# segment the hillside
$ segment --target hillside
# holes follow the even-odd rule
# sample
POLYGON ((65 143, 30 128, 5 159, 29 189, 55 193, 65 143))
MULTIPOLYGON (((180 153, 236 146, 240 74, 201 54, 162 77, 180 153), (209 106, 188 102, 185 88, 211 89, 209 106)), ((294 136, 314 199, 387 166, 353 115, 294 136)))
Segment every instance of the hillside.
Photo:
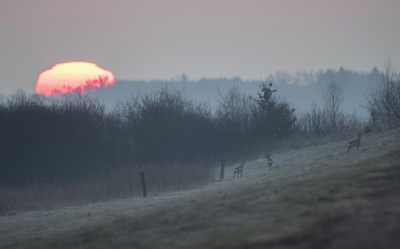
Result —
POLYGON ((398 179, 400 172, 400 128, 362 135, 360 151, 354 148, 347 154, 347 141, 328 143, 300 149, 283 150, 272 155, 274 162, 273 170, 269 172, 266 166, 266 159, 262 158, 246 162, 243 179, 232 179, 233 168, 240 163, 226 167, 225 179, 201 188, 159 195, 146 198, 134 198, 76 207, 62 208, 50 211, 20 213, 0 217, 0 248, 7 248, 270 248, 392 248, 400 242, 398 235, 400 224, 399 196, 400 186, 398 179))

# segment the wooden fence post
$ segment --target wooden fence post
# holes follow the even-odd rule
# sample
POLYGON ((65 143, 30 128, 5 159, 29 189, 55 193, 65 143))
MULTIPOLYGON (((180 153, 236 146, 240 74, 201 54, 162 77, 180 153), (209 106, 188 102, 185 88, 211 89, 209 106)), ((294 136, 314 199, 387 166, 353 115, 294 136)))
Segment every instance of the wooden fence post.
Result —
POLYGON ((143 197, 147 197, 146 188, 145 179, 144 172, 141 172, 142 187, 143 191, 143 197))
POLYGON ((221 163, 221 166, 220 179, 223 179, 224 178, 224 174, 225 160, 223 159, 221 163))

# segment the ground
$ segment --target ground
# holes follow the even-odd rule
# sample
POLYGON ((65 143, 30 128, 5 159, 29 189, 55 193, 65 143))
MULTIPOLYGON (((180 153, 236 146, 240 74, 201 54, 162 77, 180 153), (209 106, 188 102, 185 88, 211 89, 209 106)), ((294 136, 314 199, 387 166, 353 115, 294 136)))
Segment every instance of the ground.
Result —
POLYGON ((354 148, 347 154, 347 140, 303 148, 280 151, 270 156, 274 161, 273 170, 269 172, 266 158, 248 160, 244 168, 244 178, 232 180, 234 164, 227 166, 224 179, 200 188, 142 198, 133 198, 76 207, 60 208, 48 211, 19 213, 0 217, 0 248, 255 248, 397 248, 400 243, 399 233, 400 227, 400 128, 362 135, 360 151, 354 148))

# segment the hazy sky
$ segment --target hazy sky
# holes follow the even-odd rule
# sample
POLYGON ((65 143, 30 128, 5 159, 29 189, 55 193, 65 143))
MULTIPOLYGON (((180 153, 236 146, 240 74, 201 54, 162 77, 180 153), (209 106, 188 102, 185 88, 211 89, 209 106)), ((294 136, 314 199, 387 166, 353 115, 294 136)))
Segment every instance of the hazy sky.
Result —
POLYGON ((35 82, 40 72, 49 68, 56 63, 74 60, 91 61, 114 73, 117 79, 170 79, 184 73, 191 79, 198 79, 202 77, 228 77, 239 76, 245 79, 261 79, 276 71, 285 71, 291 73, 301 70, 337 69, 341 66, 352 70, 369 71, 374 67, 382 68, 384 62, 390 57, 396 67, 400 67, 400 0, 394 0, 200 0, 142 0, 0 0, 0 72, 1 78, 0 93, 10 94, 20 87, 29 92, 34 92, 35 82))

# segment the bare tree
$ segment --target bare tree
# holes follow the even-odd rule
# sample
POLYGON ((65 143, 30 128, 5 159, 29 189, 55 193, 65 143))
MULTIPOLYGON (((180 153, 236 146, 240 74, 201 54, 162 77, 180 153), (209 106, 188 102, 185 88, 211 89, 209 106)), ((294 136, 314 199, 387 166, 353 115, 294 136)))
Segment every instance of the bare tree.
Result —
POLYGON ((373 123, 376 123, 378 120, 385 124, 392 125, 400 122, 400 73, 394 67, 390 59, 385 64, 385 68, 380 81, 375 88, 371 88, 365 94, 367 101, 366 107, 372 119, 373 123))
POLYGON ((339 127, 339 125, 338 127, 340 117, 344 115, 340 109, 341 104, 342 105, 344 98, 344 94, 343 83, 336 81, 333 76, 332 78, 328 83, 326 89, 323 93, 323 97, 325 106, 325 111, 327 115, 331 131, 337 131, 339 127))
POLYGON ((229 87, 227 94, 223 94, 221 90, 218 87, 218 98, 215 99, 218 101, 218 106, 216 110, 217 115, 225 125, 232 126, 237 126, 238 130, 242 133, 248 132, 250 125, 250 116, 252 105, 253 104, 246 95, 240 92, 239 86, 235 84, 229 87))

